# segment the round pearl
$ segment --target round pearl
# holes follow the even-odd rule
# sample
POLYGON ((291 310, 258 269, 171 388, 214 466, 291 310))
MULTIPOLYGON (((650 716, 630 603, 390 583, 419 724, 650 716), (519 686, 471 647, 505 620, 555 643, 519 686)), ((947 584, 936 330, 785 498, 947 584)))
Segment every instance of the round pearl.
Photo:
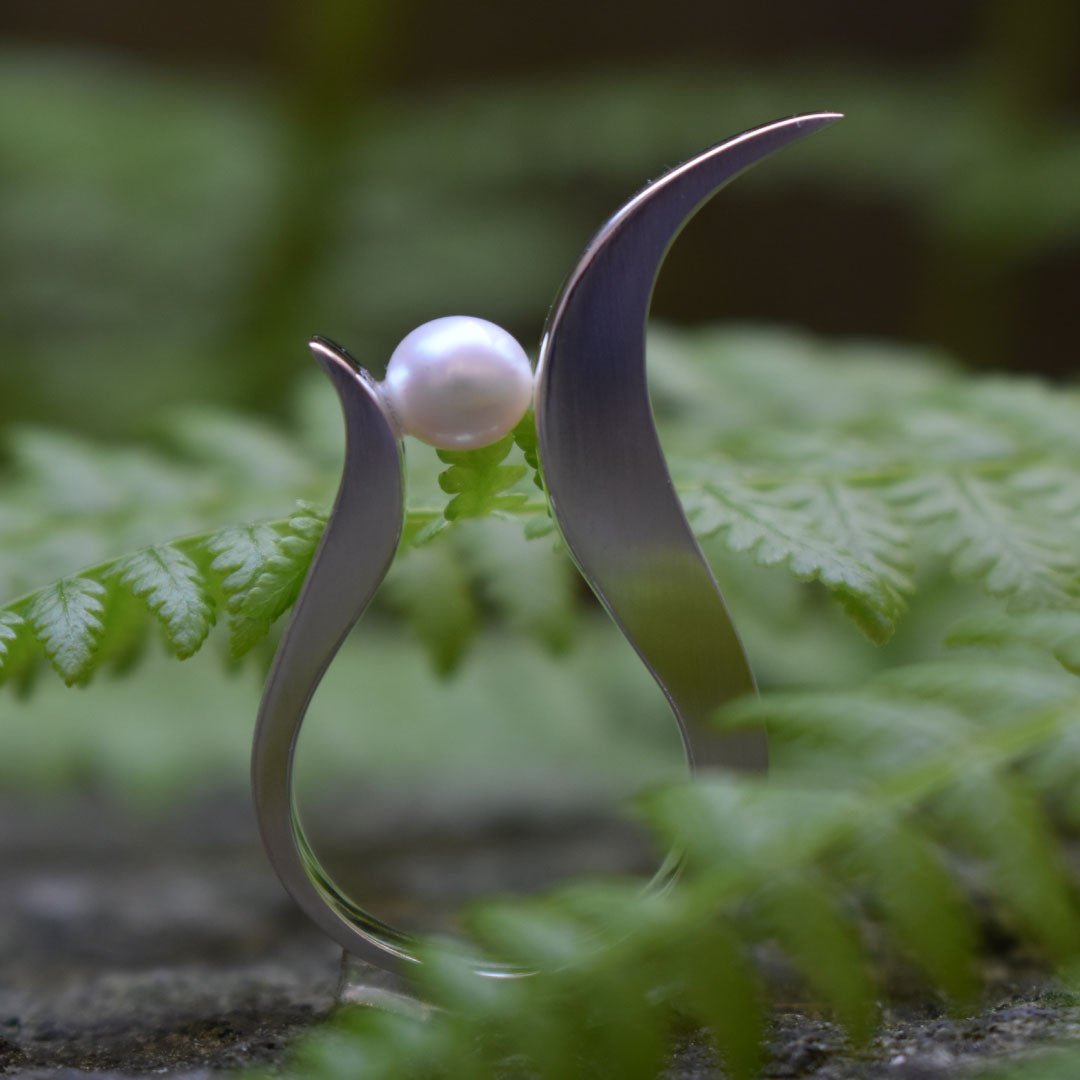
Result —
POLYGON ((532 396, 532 371, 524 350, 509 333, 489 321, 465 316, 450 316, 429 321, 408 334, 392 353, 382 388, 388 403, 403 431, 437 448, 453 450, 473 449, 491 444, 511 432, 527 410, 532 396))

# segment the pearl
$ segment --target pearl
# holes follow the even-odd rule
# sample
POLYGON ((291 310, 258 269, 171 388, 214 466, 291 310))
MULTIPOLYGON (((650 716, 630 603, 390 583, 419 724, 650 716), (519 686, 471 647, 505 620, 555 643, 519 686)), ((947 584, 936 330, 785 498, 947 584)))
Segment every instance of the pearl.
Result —
POLYGON ((483 319, 452 315, 427 322, 409 333, 392 353, 381 390, 403 433, 408 433, 437 448, 452 450, 474 449, 496 442, 514 428, 530 406, 533 378, 530 363, 522 347, 507 331, 483 319))

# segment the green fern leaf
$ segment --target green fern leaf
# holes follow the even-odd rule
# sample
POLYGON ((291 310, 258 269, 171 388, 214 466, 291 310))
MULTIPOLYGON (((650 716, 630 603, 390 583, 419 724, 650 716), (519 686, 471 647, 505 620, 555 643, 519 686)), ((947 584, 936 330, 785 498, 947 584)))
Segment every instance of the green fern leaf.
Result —
POLYGON ((1020 443, 1056 454, 1064 453, 1071 458, 1080 452, 1080 433, 1077 426, 1078 399, 1075 389, 1031 378, 991 376, 964 386, 965 401, 976 415, 987 417, 1000 428, 1004 428, 1020 443))
POLYGON ((227 530, 212 538, 207 545, 213 557, 211 569, 222 576, 222 589, 227 600, 231 652, 235 659, 242 656, 267 634, 272 623, 292 605, 298 595, 325 524, 324 519, 304 508, 293 516, 283 528, 264 524, 227 530))
MULTIPOLYGON (((469 917, 470 929, 485 951, 522 970, 543 972, 548 993, 565 1001, 572 987, 567 978, 549 974, 567 966, 572 970, 589 943, 579 929, 559 913, 536 901, 488 902, 469 917)), ((507 1035, 538 1076, 553 1080, 565 1074, 566 1063, 579 1060, 577 1017, 548 1009, 530 1016, 528 1012, 509 1018, 507 1035)), ((571 999, 570 1008, 581 1007, 578 1001, 571 999)))
POLYGON ((0 612, 0 669, 1 669, 12 645, 19 637, 18 629, 25 624, 25 620, 15 612, 9 610, 0 612))
MULTIPOLYGON (((978 858, 987 869, 994 892, 1027 938, 1039 944, 1050 955, 1067 962, 1080 947, 1080 920, 1063 867, 1057 859, 1048 820, 1008 769, 1060 733, 1064 715, 1039 703, 1033 711, 1027 691, 1019 687, 1012 708, 985 727, 981 699, 993 696, 994 665, 927 664, 885 673, 862 692, 774 695, 735 704, 721 713, 720 721, 738 728, 748 722, 766 723, 778 757, 818 784, 826 783, 836 792, 855 787, 869 791, 879 807, 892 806, 897 812, 926 814, 950 845, 978 858), (807 751, 807 740, 825 747, 826 753, 807 751)), ((1004 687, 1016 682, 1005 675, 998 684, 1004 687)))
POLYGON ((663 1062, 665 1047, 661 1018, 651 1006, 649 994, 655 988, 645 964, 628 962, 636 955, 632 945, 622 948, 609 937, 578 918, 572 907, 557 896, 548 902, 487 903, 469 922, 487 951, 521 968, 541 972, 551 999, 559 1004, 545 1014, 527 1010, 511 1021, 510 1030, 515 1043, 523 1050, 532 1074, 557 1080, 567 1075, 568 1063, 578 1063, 573 1070, 580 1076, 613 1075, 645 1080, 655 1077, 663 1062), (612 1016, 619 1016, 619 1025, 611 1024, 612 1016))
POLYGON ((913 565, 910 532, 874 486, 858 486, 826 478, 819 483, 799 483, 785 487, 781 494, 785 503, 808 512, 826 537, 854 558, 875 580, 880 608, 893 625, 906 607, 905 595, 915 590, 911 575, 913 565))
POLYGON ((117 577, 158 617, 170 648, 181 659, 189 657, 199 649, 213 624, 214 612, 201 571, 190 557, 174 545, 159 545, 135 554, 121 561, 116 570, 117 577))
POLYGON ((692 934, 670 934, 671 966, 680 979, 679 1001, 711 1034, 724 1063, 724 1075, 736 1080, 751 1080, 758 1075, 762 1057, 761 1038, 765 1023, 765 994, 758 975, 735 934, 716 920, 684 918, 684 925, 699 924, 700 930, 692 934))
POLYGON ((821 999, 830 1005, 856 1042, 865 1042, 871 1034, 878 1017, 875 1001, 875 990, 856 929, 843 914, 840 899, 824 881, 801 875, 780 876, 765 886, 759 901, 758 917, 798 966, 803 977, 821 999))
POLYGON ((556 531, 556 526, 550 512, 536 514, 526 519, 524 529, 524 534, 527 539, 531 540, 550 535, 556 531))
POLYGON ((520 493, 507 493, 509 489, 525 475, 527 470, 525 465, 502 465, 515 443, 513 432, 501 440, 487 447, 466 451, 438 450, 439 459, 451 466, 439 475, 439 484, 443 491, 454 496, 447 505, 444 512, 448 520, 479 516, 498 510, 515 510, 527 502, 527 495, 520 493))
POLYGON ((22 693, 29 689, 38 664, 40 652, 32 627, 21 614, 10 609, 0 610, 0 684, 13 686, 22 693))
POLYGON ((37 594, 28 607, 26 617, 50 662, 68 686, 84 681, 89 677, 102 630, 103 599, 106 589, 99 581, 81 577, 65 578, 37 594))
POLYGON ((919 965, 933 986, 940 987, 952 1001, 967 1005, 976 1000, 978 989, 977 969, 978 941, 972 916, 960 886, 950 874, 941 851, 921 831, 877 810, 871 800, 867 800, 852 842, 842 857, 843 878, 856 884, 865 883, 893 941, 919 965))
POLYGON ((4 616, 13 620, 7 624, 8 628, 14 631, 14 637, 5 639, 4 652, 0 659, 0 685, 8 685, 14 688, 17 693, 25 695, 31 689, 40 664, 41 651, 30 624, 13 612, 7 611, 4 616))
POLYGON ((851 921, 843 915, 837 888, 820 869, 819 862, 846 840, 858 822, 858 804, 849 795, 787 788, 776 791, 766 785, 724 779, 689 785, 682 785, 651 793, 642 803, 648 820, 673 847, 686 853, 689 874, 701 875, 702 889, 714 893, 722 902, 747 904, 756 933, 778 941, 811 987, 834 1008, 855 1038, 867 1037, 875 1016, 874 992, 866 960, 851 921))
POLYGON ((512 435, 515 443, 522 452, 526 463, 532 471, 534 485, 541 490, 545 490, 542 474, 534 412, 531 408, 514 429, 512 435))
POLYGON ((826 501, 843 504, 846 515, 835 514, 830 536, 804 504, 811 501, 802 488, 790 492, 752 488, 731 471, 720 477, 710 476, 699 490, 688 493, 685 508, 698 536, 720 535, 729 548, 737 552, 750 552, 761 565, 784 564, 801 579, 819 579, 871 640, 882 642, 890 637, 901 608, 900 587, 906 583, 901 566, 900 536, 887 521, 877 530, 859 535, 858 546, 873 555, 870 566, 835 539, 843 535, 850 541, 857 530, 857 515, 852 509, 855 497, 825 496, 826 501))
POLYGON ((276 551, 278 532, 270 524, 257 524, 226 529, 207 540, 207 548, 213 556, 212 569, 223 577, 222 585, 227 597, 241 594, 250 587, 262 569, 276 551))
POLYGON ((1050 653, 1067 671, 1080 675, 1080 613, 1064 609, 1018 612, 1006 615, 971 617, 954 626, 946 638, 946 643, 953 646, 968 645, 1023 646, 1050 653))
POLYGON ((952 557, 952 570, 962 579, 981 579, 991 595, 1008 597, 1021 606, 1059 606, 1077 603, 1077 559, 1068 542, 1053 529, 1046 513, 1040 515, 1008 479, 995 481, 987 477, 961 471, 935 471, 894 487, 891 493, 913 523, 934 526, 937 546, 941 553, 952 557))

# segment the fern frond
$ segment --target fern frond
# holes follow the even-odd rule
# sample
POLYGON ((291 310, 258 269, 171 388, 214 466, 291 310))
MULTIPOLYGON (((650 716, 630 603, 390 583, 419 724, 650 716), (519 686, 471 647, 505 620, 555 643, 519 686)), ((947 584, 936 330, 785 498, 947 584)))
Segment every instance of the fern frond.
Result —
POLYGON ((1051 654, 1067 671, 1080 675, 1080 612, 1068 610, 1034 610, 1003 615, 969 617, 952 628, 946 638, 946 644, 955 645, 1022 646, 1051 654))
POLYGON ((508 465, 502 464, 516 444, 513 432, 499 441, 483 448, 466 451, 438 450, 439 459, 450 467, 439 475, 439 485, 443 491, 454 496, 444 509, 445 517, 451 521, 467 517, 476 517, 499 510, 505 511, 516 510, 526 503, 528 497, 524 493, 508 491, 527 473, 526 465, 508 465))
POLYGON ((952 569, 960 578, 983 578, 991 594, 1010 598, 1023 607, 1075 605, 1077 598, 1077 563, 1074 548, 1050 523, 1049 515, 1039 513, 1007 477, 1003 480, 953 470, 929 473, 892 489, 892 496, 913 523, 934 526, 932 534, 941 553, 952 557, 952 569))
MULTIPOLYGON (((988 717, 982 704, 1016 683, 997 664, 924 664, 887 672, 859 692, 776 695, 736 705, 724 713, 727 724, 767 723, 779 763, 793 764, 808 781, 872 792, 876 802, 926 818, 941 841, 979 859, 987 870, 988 884, 1030 939, 1039 943, 1050 955, 1066 959, 1080 952, 1080 929, 1075 896, 1059 858, 1046 815, 1014 773, 1031 754, 1054 746, 1060 756, 1063 738, 1080 714, 1080 695, 1071 678, 1047 689, 1034 703, 1022 685, 988 717)), ((1075 770, 1080 766, 1075 750, 1070 756, 1075 770)))
POLYGON ((23 617, 12 610, 0 611, 0 666, 2 666, 5 659, 8 655, 13 644, 18 638, 18 629, 24 622, 23 617))
POLYGON ((866 1038, 877 1015, 869 946, 848 896, 853 887, 868 895, 888 942, 917 958, 939 985, 969 996, 975 984, 976 937, 972 912, 935 843, 917 827, 858 794, 718 778, 654 791, 640 803, 662 840, 685 851, 687 863, 677 886, 645 894, 634 883, 575 884, 540 900, 485 902, 470 915, 469 928, 484 957, 538 972, 523 980, 479 980, 463 949, 429 944, 416 978, 419 995, 438 1009, 432 1018, 372 1025, 361 1015, 343 1015, 330 1033, 307 1040, 286 1075, 309 1076, 316 1063, 334 1076, 351 1075, 362 1061, 372 1077, 397 1077, 403 1069, 455 1078, 504 1075, 510 1057, 532 1075, 559 1077, 578 1064, 587 1074, 654 1077, 668 1041, 667 1011, 705 1024, 721 1055, 726 1076, 747 1080, 758 1075, 764 1026, 764 983, 751 958, 754 948, 768 942, 782 949, 820 1000, 830 1004, 855 1036, 866 1038), (890 860, 898 829, 900 858, 890 860), (919 924, 930 913, 934 931, 919 924))
POLYGON ((284 526, 259 525, 223 531, 208 542, 207 548, 214 555, 210 569, 222 576, 221 587, 227 602, 231 651, 234 658, 240 658, 268 633, 271 626, 296 600, 325 525, 325 518, 304 507, 291 517, 284 526))
POLYGON ((30 623, 18 612, 10 608, 0 611, 0 626, 4 627, 0 635, 0 685, 9 685, 24 693, 29 690, 41 655, 41 650, 30 623))
POLYGON ((881 511, 876 517, 868 511, 867 497, 833 483, 814 490, 806 485, 783 488, 759 488, 748 485, 734 470, 707 479, 699 490, 688 493, 685 501, 690 522, 700 537, 721 534, 730 549, 749 553, 762 565, 785 564, 799 579, 819 579, 869 636, 879 642, 889 639, 903 606, 902 592, 910 588, 904 533, 881 511), (828 515, 824 520, 815 515, 823 511, 828 515))
POLYGON ((222 605, 228 611, 234 656, 241 656, 268 632, 271 624, 294 600, 323 527, 323 518, 304 507, 288 520, 241 528, 229 528, 153 546, 119 558, 105 561, 0 607, 0 682, 26 686, 42 652, 68 684, 87 681, 99 666, 125 667, 139 656, 145 641, 145 614, 155 615, 170 653, 184 660, 203 645, 222 605))
MULTIPOLYGON (((1080 609, 1080 463, 1066 429, 1080 429, 1080 397, 1021 381, 1013 403, 1003 379, 981 381, 877 347, 826 348, 795 334, 734 332, 660 336, 658 411, 676 478, 695 531, 763 564, 785 566, 797 579, 819 581, 872 641, 889 640, 914 593, 914 582, 932 577, 935 544, 957 580, 975 580, 1016 607, 1080 609), (1037 425, 1038 409, 1052 399, 1052 435, 1037 425)), ((13 445, 18 477, 0 496, 0 583, 10 594, 52 580, 87 577, 109 586, 96 568, 146 550, 175 551, 171 568, 190 577, 161 585, 179 607, 174 618, 165 604, 150 608, 168 634, 184 632, 168 647, 188 656, 207 629, 182 615, 198 587, 226 606, 234 655, 246 653, 293 601, 318 537, 297 525, 261 524, 300 498, 328 504, 337 469, 326 448, 312 449, 258 423, 217 413, 188 413, 171 420, 169 439, 199 468, 152 453, 114 450, 40 432, 17 433, 13 445), (216 533, 210 549, 170 538, 216 533), (184 559, 199 566, 201 586, 184 559)), ((464 520, 515 517, 528 537, 545 536, 555 525, 527 479, 540 482, 534 430, 528 416, 510 436, 486 450, 410 453, 404 549, 446 539, 464 520)), ((467 586, 477 611, 493 611, 555 643, 567 640, 568 593, 546 551, 480 533, 458 536, 435 562, 458 581, 445 595, 467 586), (500 552, 513 544, 525 562, 537 560, 536 573, 516 574, 500 552), (541 574, 553 588, 549 595, 532 580, 541 574)), ((437 633, 427 640, 445 668, 453 651, 435 644, 437 633)), ((98 654, 91 643, 84 660, 92 668, 98 654)), ((147 600, 157 595, 146 580, 139 587, 147 600)), ((104 605, 105 633, 116 606, 104 605)))
POLYGON ((512 435, 515 443, 521 451, 527 465, 532 470, 534 487, 544 490, 544 485, 539 454, 538 440, 534 412, 530 408, 513 430, 512 435))

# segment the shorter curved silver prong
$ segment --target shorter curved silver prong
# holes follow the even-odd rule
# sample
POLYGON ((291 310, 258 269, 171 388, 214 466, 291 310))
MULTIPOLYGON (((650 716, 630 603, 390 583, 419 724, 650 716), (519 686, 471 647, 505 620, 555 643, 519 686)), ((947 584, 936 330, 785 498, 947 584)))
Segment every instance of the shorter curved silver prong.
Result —
POLYGON ((329 376, 341 401, 346 427, 345 463, 339 493, 267 680, 257 722, 252 759, 252 784, 258 820, 265 848, 280 879, 308 915, 327 933, 351 953, 384 966, 388 955, 400 960, 409 958, 403 935, 376 920, 343 896, 319 865, 307 843, 292 796, 294 755, 301 725, 313 693, 350 630, 363 613, 390 566, 400 541, 404 516, 403 481, 400 441, 373 379, 340 347, 321 337, 310 341, 311 352, 329 376))

